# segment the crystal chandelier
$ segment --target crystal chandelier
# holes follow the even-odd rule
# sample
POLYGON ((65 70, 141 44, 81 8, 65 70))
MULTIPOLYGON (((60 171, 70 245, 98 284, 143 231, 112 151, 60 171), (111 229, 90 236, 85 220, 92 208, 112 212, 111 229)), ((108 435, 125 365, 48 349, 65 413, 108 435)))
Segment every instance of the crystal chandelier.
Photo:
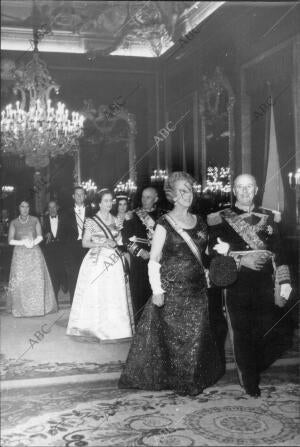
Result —
POLYGON ((33 9, 33 41, 34 47, 32 60, 26 65, 21 77, 15 84, 13 92, 21 95, 21 101, 16 102, 15 109, 10 103, 1 113, 1 149, 4 154, 12 154, 25 157, 26 165, 39 169, 48 165, 51 158, 67 153, 78 151, 78 139, 82 132, 84 116, 76 112, 72 112, 71 116, 63 103, 58 102, 56 107, 52 107, 50 95, 54 90, 58 94, 59 86, 53 81, 44 61, 39 58, 38 43, 42 35, 37 25, 37 13, 35 3, 33 9))
POLYGON ((152 176, 151 174, 151 183, 161 183, 163 184, 166 179, 167 181, 168 175, 166 170, 156 169, 153 172, 152 176))
POLYGON ((114 189, 114 193, 117 194, 121 193, 128 194, 133 194, 137 191, 137 187, 135 183, 135 182, 130 179, 124 183, 121 181, 118 183, 114 189))

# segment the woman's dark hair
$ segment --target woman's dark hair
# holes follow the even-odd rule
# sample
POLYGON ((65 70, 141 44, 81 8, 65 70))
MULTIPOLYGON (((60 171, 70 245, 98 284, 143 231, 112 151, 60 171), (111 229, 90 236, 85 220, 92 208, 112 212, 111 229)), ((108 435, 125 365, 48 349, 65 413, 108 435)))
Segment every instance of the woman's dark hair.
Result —
POLYGON ((98 201, 99 205, 101 203, 104 196, 108 194, 110 194, 113 198, 113 194, 108 188, 104 188, 100 190, 98 194, 98 201))
POLYGON ((129 201, 128 197, 124 196, 118 196, 120 197, 116 197, 116 207, 118 208, 120 202, 124 200, 126 201, 127 205, 129 205, 129 201))
POLYGON ((28 204, 29 208, 31 207, 31 202, 30 200, 26 198, 22 198, 22 199, 18 201, 18 207, 24 202, 28 204))

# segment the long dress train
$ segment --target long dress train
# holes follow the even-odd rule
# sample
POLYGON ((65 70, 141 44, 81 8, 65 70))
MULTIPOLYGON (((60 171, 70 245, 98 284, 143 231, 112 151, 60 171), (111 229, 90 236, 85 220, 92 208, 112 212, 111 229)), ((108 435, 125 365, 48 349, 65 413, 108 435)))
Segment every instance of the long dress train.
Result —
MULTIPOLYGON (((186 243, 177 233, 163 216, 157 222, 166 229, 167 234, 161 261, 161 274, 162 286, 165 291, 165 303, 163 307, 157 307, 149 300, 140 319, 124 369, 119 381, 119 388, 137 388, 150 390, 173 389, 182 394, 198 394, 206 387, 215 383, 224 372, 224 366, 221 362, 216 343, 210 329, 205 274, 204 269, 200 267, 186 243)), ((204 252, 207 242, 207 228, 199 216, 196 225, 192 230, 186 230, 201 251, 204 252)))

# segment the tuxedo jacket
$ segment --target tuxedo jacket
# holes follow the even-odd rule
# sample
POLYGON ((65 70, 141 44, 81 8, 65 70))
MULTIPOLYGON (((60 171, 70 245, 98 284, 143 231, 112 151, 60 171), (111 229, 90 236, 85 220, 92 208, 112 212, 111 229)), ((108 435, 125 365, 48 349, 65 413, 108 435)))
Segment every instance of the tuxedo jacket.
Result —
MULTIPOLYGON (((147 229, 141 220, 133 209, 133 214, 131 220, 125 220, 123 225, 122 234, 123 242, 126 247, 131 244, 129 238, 133 236, 144 239, 148 239, 147 233, 147 229)), ((161 215, 165 214, 165 211, 160 209, 156 209, 153 211, 148 213, 151 218, 156 222, 161 215)), ((143 244, 136 244, 145 250, 150 251, 150 247, 143 244)))
POLYGON ((50 215, 46 215, 43 220, 43 234, 44 238, 49 232, 51 236, 51 238, 50 242, 54 242, 62 241, 63 237, 63 224, 62 217, 59 213, 58 215, 58 224, 56 237, 54 237, 54 236, 51 229, 50 219, 50 215))
MULTIPOLYGON (((63 216, 62 221, 62 239, 64 243, 69 244, 78 240, 78 230, 75 212, 74 207, 66 211, 63 216)), ((86 206, 85 207, 85 219, 94 215, 93 211, 90 207, 86 206)))

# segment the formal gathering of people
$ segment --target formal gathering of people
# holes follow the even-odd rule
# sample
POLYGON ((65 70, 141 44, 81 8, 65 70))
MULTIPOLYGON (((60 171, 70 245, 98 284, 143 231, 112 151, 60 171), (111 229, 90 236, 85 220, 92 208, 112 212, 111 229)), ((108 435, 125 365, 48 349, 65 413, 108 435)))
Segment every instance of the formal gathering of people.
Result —
POLYGON ((240 384, 249 396, 260 397, 260 373, 271 365, 290 346, 279 323, 283 309, 292 292, 290 272, 278 228, 278 213, 257 207, 254 200, 258 190, 255 177, 246 173, 239 175, 234 179, 233 191, 235 198, 234 205, 206 215, 192 212, 194 199, 194 179, 187 172, 172 172, 165 181, 163 191, 170 207, 163 210, 159 205, 159 195, 156 187, 148 186, 141 191, 141 205, 133 209, 127 194, 115 194, 106 187, 97 192, 98 208, 87 205, 85 189, 79 185, 73 189, 73 208, 61 210, 56 199, 50 200, 42 223, 30 213, 30 203, 26 199, 19 202, 19 216, 10 222, 7 241, 14 247, 8 287, 7 309, 15 317, 43 316, 59 310, 59 290, 69 293, 71 306, 66 335, 72 337, 92 337, 100 342, 131 339, 131 346, 119 382, 119 388, 154 390, 170 389, 181 395, 197 395, 220 379, 225 371, 225 361, 219 335, 214 312, 218 312, 227 324, 240 384), (209 305, 214 296, 222 296, 219 307, 209 305), (231 278, 225 281, 226 271, 231 278))

